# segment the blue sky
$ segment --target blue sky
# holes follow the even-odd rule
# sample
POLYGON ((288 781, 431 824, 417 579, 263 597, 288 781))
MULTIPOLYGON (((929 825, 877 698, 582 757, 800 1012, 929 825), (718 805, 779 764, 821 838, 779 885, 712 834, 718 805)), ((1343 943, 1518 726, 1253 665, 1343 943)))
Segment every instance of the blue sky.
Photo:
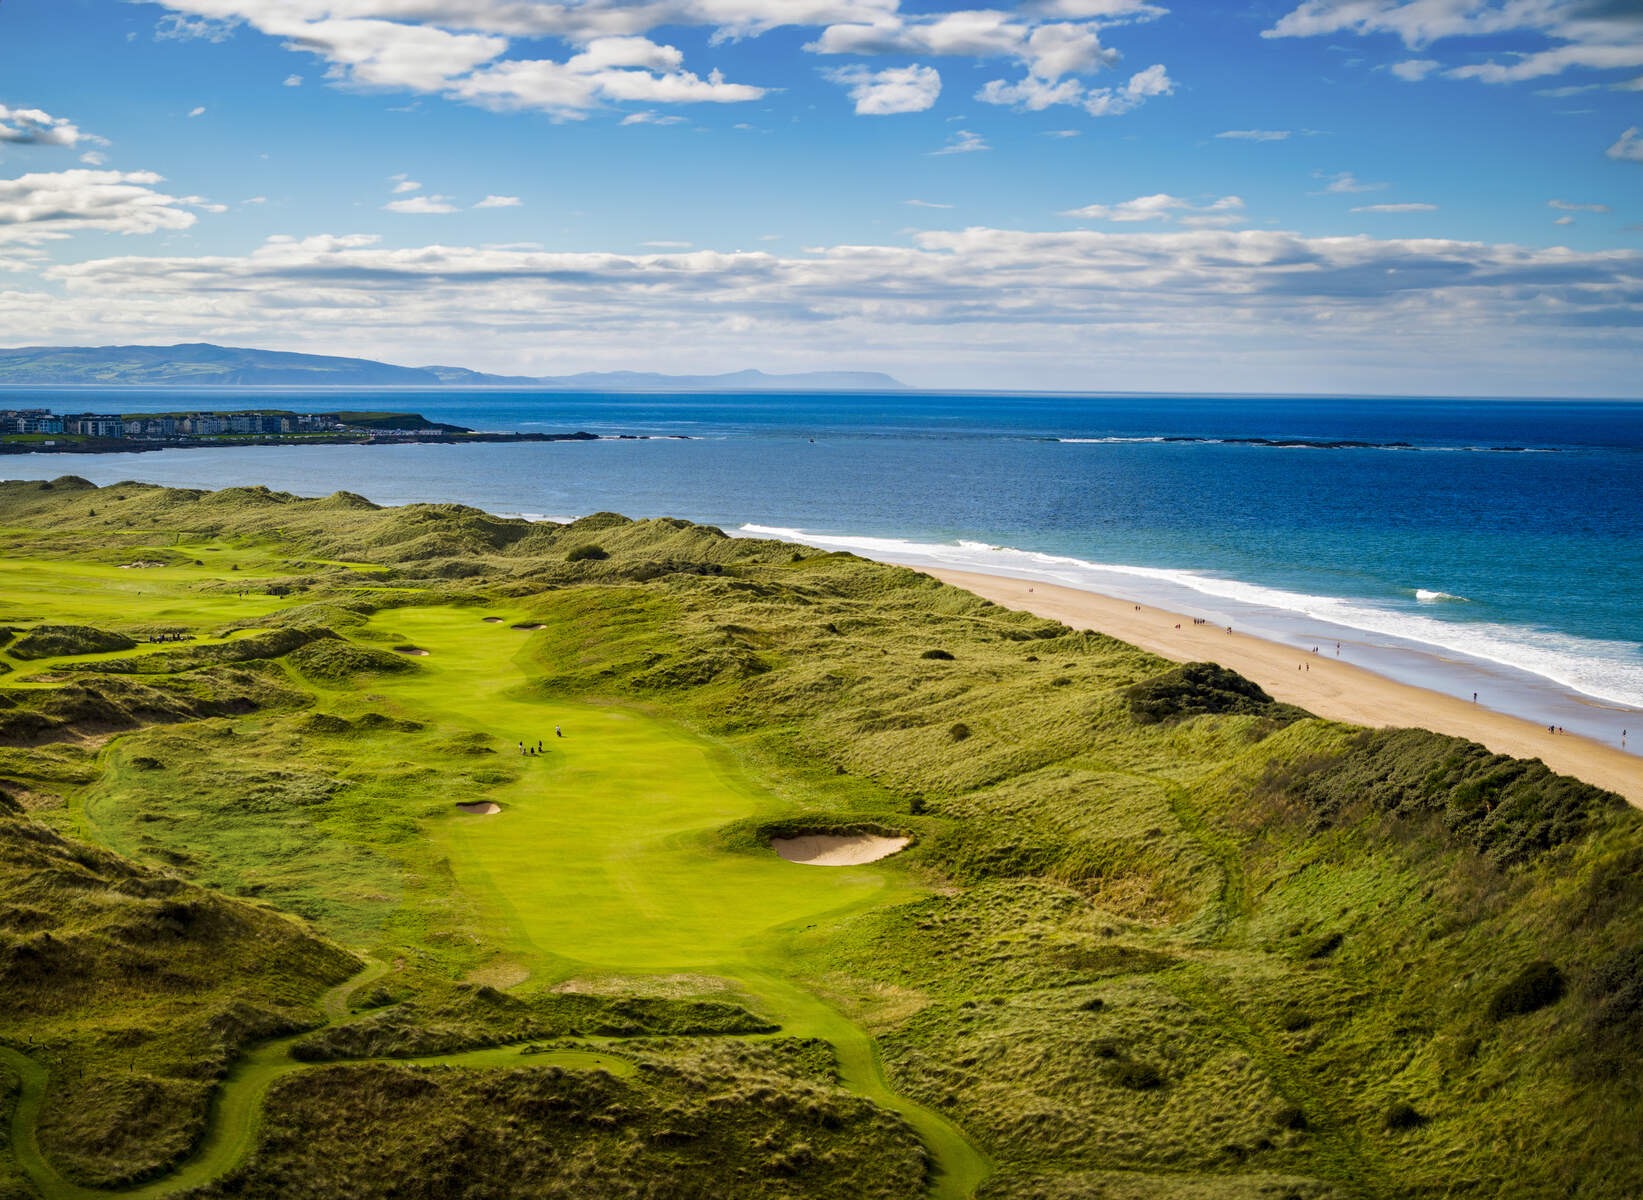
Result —
POLYGON ((1635 0, 1274 0, 1258 3, 1050 0, 985 9, 884 0, 8 0, 0 8, 0 316, 9 345, 209 341, 536 374, 589 370, 878 369, 926 387, 1643 396, 1643 6, 1635 0))

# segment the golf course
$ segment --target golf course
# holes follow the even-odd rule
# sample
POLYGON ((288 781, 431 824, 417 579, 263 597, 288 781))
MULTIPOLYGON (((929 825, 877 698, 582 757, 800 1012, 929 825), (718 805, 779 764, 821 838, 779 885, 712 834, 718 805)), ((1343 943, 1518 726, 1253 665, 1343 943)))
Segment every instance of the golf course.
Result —
POLYGON ((250 488, 211 493, 67 480, 0 484, 0 1113, 0 1197, 542 1196, 1011 1198, 1524 1195, 1630 1196, 1643 1176, 1643 826, 1617 796, 1465 742, 1415 730, 1364 731, 1313 718, 1210 663, 1182 667, 900 570, 674 521, 598 515, 569 525, 509 520, 450 505, 382 509, 344 493, 316 501, 250 488), (784 859, 785 839, 833 851, 837 866, 784 859))

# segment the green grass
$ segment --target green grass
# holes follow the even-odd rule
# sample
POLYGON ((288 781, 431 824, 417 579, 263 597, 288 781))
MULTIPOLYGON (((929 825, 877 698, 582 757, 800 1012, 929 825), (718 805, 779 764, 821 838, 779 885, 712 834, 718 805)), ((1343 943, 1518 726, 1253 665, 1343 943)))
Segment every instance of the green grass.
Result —
MULTIPOLYGON (((437 1184, 452 1162, 453 1135, 535 1148, 494 1154, 517 1177, 546 1167, 612 1196, 662 1177, 680 1194, 853 1195, 862 1155, 889 1154, 883 1194, 909 1195, 928 1155, 938 1196, 1498 1196, 1630 1196, 1643 1165, 1643 829, 1634 813, 1587 786, 1417 730, 1366 736, 1276 705, 1220 669, 1180 670, 1123 644, 1008 611, 904 571, 670 522, 600 515, 564 528, 509 521, 450 505, 379 510, 345 493, 312 503, 256 488, 209 494, 64 482, 0 486, 1 625, 80 624, 134 637, 137 650, 0 662, 0 783, 43 822, 131 857, 146 875, 206 885, 227 914, 296 913, 312 936, 375 958, 381 974, 326 999, 320 979, 280 984, 282 1002, 311 1025, 303 1056, 443 1054, 436 1074, 378 1062, 316 1070, 292 1059, 297 1033, 244 1054, 255 1021, 227 1042, 170 1015, 177 1001, 115 988, 95 1006, 7 1028, 53 1032, 38 1132, 48 1159, 87 1181, 179 1167, 196 1184, 257 1149, 219 1188, 259 1196, 299 1178, 316 1194, 369 1193, 393 1161, 437 1184), (791 828, 903 830, 915 845, 886 863, 834 871, 783 863, 766 848, 770 831, 791 828), (515 1071, 517 1049, 479 1047, 546 1037, 553 1052, 604 1054, 639 1074, 597 1085, 603 1106, 561 1125, 564 1081, 515 1071), (326 1109, 368 1115, 374 1137, 358 1146, 319 1124, 326 1109), (680 1081, 705 1079, 719 1099, 698 1108, 680 1081), (139 1103, 165 1119, 165 1137, 128 1118, 139 1103), (193 642, 150 646, 155 627, 185 628, 193 642), (463 816, 456 801, 497 802, 499 816, 463 816), (688 1146, 657 1112, 689 1115, 688 1146)), ((85 911, 23 876, 0 900, 0 953, 38 924, 92 934, 85 911)), ((223 961, 211 1003, 256 1005, 269 988, 227 942, 184 929, 179 961, 223 961)))

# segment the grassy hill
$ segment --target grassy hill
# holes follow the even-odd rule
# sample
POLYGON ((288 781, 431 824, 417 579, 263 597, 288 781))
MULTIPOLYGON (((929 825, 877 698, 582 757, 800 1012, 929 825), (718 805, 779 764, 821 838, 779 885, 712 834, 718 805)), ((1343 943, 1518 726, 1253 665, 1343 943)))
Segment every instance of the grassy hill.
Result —
POLYGON ((597 515, 568 526, 523 523, 445 504, 382 509, 344 493, 312 502, 254 487, 209 493, 66 480, 0 486, 0 791, 0 1093, 18 1116, 0 1187, 57 1196, 144 1178, 152 1195, 797 1196, 1172 1197, 1634 1196, 1643 1177, 1643 824, 1616 796, 1458 740, 1416 730, 1365 731, 1311 718, 1218 667, 1174 665, 1109 639, 1006 610, 908 571, 673 521, 597 515), (880 863, 832 870, 780 862, 772 834, 904 833, 912 847, 880 863), (112 983, 70 996, 77 972, 112 983))

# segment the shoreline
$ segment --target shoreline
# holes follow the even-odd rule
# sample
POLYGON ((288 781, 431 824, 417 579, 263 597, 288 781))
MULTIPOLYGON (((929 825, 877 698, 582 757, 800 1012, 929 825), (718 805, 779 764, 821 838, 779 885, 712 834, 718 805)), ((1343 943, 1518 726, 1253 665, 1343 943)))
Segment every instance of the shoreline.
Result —
MULTIPOLYGON (((1396 681, 1326 653, 1315 654, 1214 624, 1194 624, 1193 617, 1065 585, 974 571, 902 564, 1004 606, 1059 621, 1073 628, 1095 630, 1175 661, 1214 661, 1255 681, 1277 700, 1295 704, 1322 718, 1371 727, 1416 726, 1478 742, 1494 752, 1521 758, 1538 758, 1554 771, 1615 792, 1636 807, 1643 807, 1643 758, 1578 734, 1552 733, 1536 723, 1438 692, 1396 681)), ((1633 734, 1643 743, 1643 727, 1633 734)))

